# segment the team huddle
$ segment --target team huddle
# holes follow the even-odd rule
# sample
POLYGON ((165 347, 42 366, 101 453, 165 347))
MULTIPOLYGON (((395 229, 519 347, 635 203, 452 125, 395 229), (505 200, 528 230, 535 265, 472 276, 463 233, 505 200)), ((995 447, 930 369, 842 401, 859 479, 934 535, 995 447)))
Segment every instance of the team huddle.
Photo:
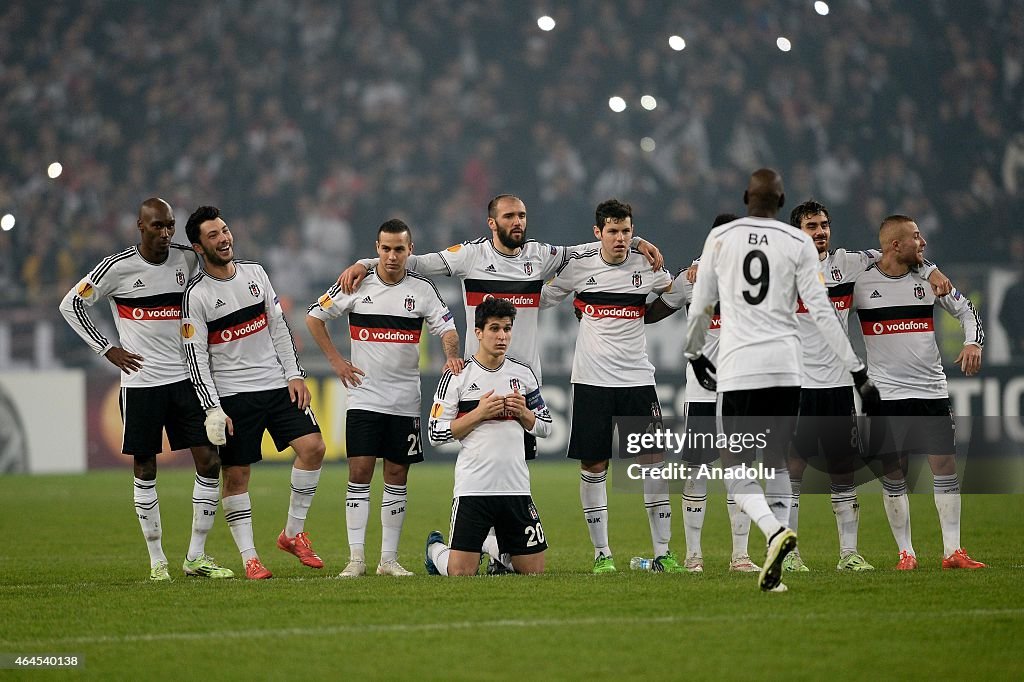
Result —
MULTIPOLYGON (((979 370, 984 335, 975 309, 923 255, 925 242, 911 217, 890 215, 880 226, 880 252, 831 249, 828 208, 809 200, 792 211, 790 225, 774 219, 784 202, 781 178, 771 169, 753 173, 744 198, 748 216, 719 215, 699 259, 672 279, 657 248, 634 235, 631 206, 610 198, 595 209, 594 242, 566 248, 526 239, 526 204, 514 195, 498 195, 487 205, 490 235, 437 253, 413 254, 412 230, 398 219, 378 227, 375 258, 356 262, 307 310, 307 328, 348 392, 346 420, 348 562, 339 578, 365 575, 369 495, 376 459, 383 459, 382 538, 377 575, 412 576, 397 560, 405 516, 409 467, 423 460, 418 346, 424 326, 441 340, 446 362, 429 411, 427 434, 432 444, 459 441, 448 541, 439 530, 428 535, 423 564, 430 575, 474 575, 487 557, 487 573, 543 573, 547 544, 540 515, 531 495, 528 461, 536 456, 536 440, 551 433, 552 419, 544 401, 538 338, 538 311, 571 297, 579 325, 572 370, 572 407, 567 457, 580 461, 580 501, 594 551, 592 572, 602 574, 618 570, 610 544, 606 480, 618 416, 661 422, 654 367, 647 356, 644 326, 687 307, 686 427, 733 435, 757 427, 772 436, 757 449, 684 449, 684 461, 738 470, 760 456, 771 477, 725 476, 733 546, 730 570, 757 573, 762 591, 784 591, 782 572, 808 570, 797 549, 800 487, 809 460, 824 458, 839 535, 839 570, 872 570, 857 548, 859 509, 854 475, 866 449, 877 456, 883 503, 899 552, 897 569, 916 569, 905 476, 910 455, 929 456, 947 568, 981 568, 960 546, 960 496, 954 456, 953 419, 931 316, 936 303, 958 318, 966 339, 957 362, 967 375, 979 370), (451 313, 429 276, 459 277, 467 320, 464 355, 451 313), (350 360, 340 355, 328 331, 327 320, 348 316, 350 360), (846 334, 847 317, 855 307, 864 333, 867 363, 857 357, 846 334), (751 521, 765 534, 768 549, 762 568, 751 559, 747 545, 751 521), (855 393, 865 412, 879 423, 865 449, 858 431, 855 393)), ((134 458, 134 501, 150 556, 150 580, 171 580, 162 540, 155 472, 164 429, 172 449, 191 448, 196 467, 191 541, 182 567, 186 575, 228 579, 233 573, 204 552, 219 502, 249 579, 272 577, 254 547, 249 480, 266 430, 278 449, 294 449, 288 513, 276 545, 313 569, 324 567, 303 527, 319 481, 325 447, 281 304, 262 265, 234 258, 234 238, 218 208, 200 206, 185 224, 191 249, 171 243, 176 220, 168 203, 152 197, 139 210, 140 243, 103 260, 64 297, 60 311, 83 340, 122 371, 123 452, 134 458), (108 341, 86 310, 105 298, 110 305, 121 343, 108 341)), ((672 507, 666 478, 643 477, 643 496, 650 527, 653 559, 633 559, 630 567, 669 573, 702 573, 701 533, 707 499, 707 479, 687 478, 682 491, 686 550, 681 558, 670 549, 672 507)), ((665 451, 652 448, 619 454, 646 468, 666 466, 665 451)))

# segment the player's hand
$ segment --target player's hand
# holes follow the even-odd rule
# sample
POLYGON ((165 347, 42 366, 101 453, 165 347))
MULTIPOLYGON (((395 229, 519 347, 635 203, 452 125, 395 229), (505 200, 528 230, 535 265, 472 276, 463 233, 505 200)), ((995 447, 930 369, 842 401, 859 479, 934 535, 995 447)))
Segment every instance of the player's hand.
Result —
POLYGON ((505 399, 501 396, 495 395, 493 389, 484 394, 480 399, 476 409, 482 420, 496 419, 502 416, 505 410, 505 399))
POLYGON ((454 375, 459 375, 465 365, 465 360, 459 356, 455 358, 448 358, 443 368, 441 369, 449 371, 454 375))
POLYGON ((513 417, 517 419, 521 418, 527 410, 526 401, 525 396, 519 393, 517 389, 513 393, 504 397, 505 407, 505 412, 513 417))
POLYGON ((289 381, 288 386, 289 394, 292 402, 296 404, 297 408, 301 411, 306 410, 311 403, 311 394, 303 378, 297 378, 289 381))
POLYGON ((206 411, 205 426, 207 437, 213 445, 226 445, 226 436, 229 432, 233 436, 233 426, 230 419, 219 405, 206 411))
POLYGON ((346 359, 342 359, 341 364, 332 363, 332 368, 338 377, 347 388, 352 388, 360 385, 361 381, 360 377, 365 376, 365 372, 346 359))
POLYGON ((689 360, 698 383, 705 389, 709 391, 717 391, 717 384, 716 367, 707 357, 702 354, 689 360))
POLYGON ((114 346, 105 353, 105 357, 113 364, 126 373, 138 372, 142 367, 143 357, 139 355, 129 352, 120 347, 114 346))
POLYGON ((929 276, 928 280, 930 284, 934 295, 938 297, 942 297, 952 292, 953 288, 952 282, 939 270, 935 269, 929 276))
POLYGON ((658 272, 664 265, 664 258, 659 249, 649 242, 645 240, 641 240, 636 249, 647 258, 653 270, 658 272))
POLYGON ((862 407, 865 415, 874 415, 879 413, 881 400, 879 392, 877 388, 868 376, 867 368, 865 367, 852 373, 854 380, 855 388, 861 399, 862 407))
POLYGON ((697 263, 693 263, 686 271, 686 277, 687 281, 691 284, 695 283, 697 278, 698 268, 699 267, 697 263))
POLYGON ((980 370, 981 364, 982 349, 978 346, 974 344, 969 344, 964 346, 955 361, 961 368, 963 374, 967 376, 973 376, 980 370))
POLYGON ((357 289, 359 285, 366 276, 368 272, 367 268, 360 263, 356 263, 344 270, 337 280, 337 284, 341 286, 344 293, 351 294, 357 289))

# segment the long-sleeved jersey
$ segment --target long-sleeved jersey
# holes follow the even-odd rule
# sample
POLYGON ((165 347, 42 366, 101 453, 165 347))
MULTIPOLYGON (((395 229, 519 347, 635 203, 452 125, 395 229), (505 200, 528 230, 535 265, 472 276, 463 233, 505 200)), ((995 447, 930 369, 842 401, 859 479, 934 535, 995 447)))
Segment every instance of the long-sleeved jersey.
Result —
POLYGON ((654 368, 647 355, 644 322, 647 295, 652 292, 664 292, 671 286, 671 275, 664 269, 653 271, 645 256, 632 248, 622 263, 612 264, 603 260, 599 247, 582 253, 574 253, 554 278, 542 290, 541 307, 551 307, 575 292, 573 304, 582 314, 574 355, 571 382, 595 386, 618 387, 654 385, 654 368))
POLYGON ((108 300, 122 348, 143 357, 142 366, 138 372, 122 373, 121 382, 124 387, 141 387, 165 385, 186 379, 185 361, 179 336, 182 299, 187 283, 198 271, 198 256, 193 250, 171 243, 168 256, 163 263, 150 263, 144 259, 136 245, 105 258, 65 296, 60 305, 61 314, 78 335, 98 354, 104 354, 115 345, 102 334, 89 315, 87 309, 103 299, 108 300))
POLYGON ((229 279, 219 279, 203 271, 187 285, 182 304, 181 332, 189 374, 204 410, 219 405, 221 396, 285 387, 290 380, 305 377, 305 371, 300 367, 291 335, 277 296, 263 267, 254 261, 234 260, 235 274, 229 279))
POLYGON ((845 371, 860 370, 864 365, 855 354, 829 300, 819 271, 817 253, 809 236, 797 229, 773 219, 744 217, 713 229, 706 240, 688 318, 688 330, 685 352, 688 357, 695 357, 702 349, 715 303, 721 302, 721 335, 717 371, 719 392, 749 390, 779 386, 801 386, 801 354, 802 346, 796 309, 798 293, 828 344, 838 356, 845 371))
POLYGON ((854 289, 854 299, 867 351, 869 375, 885 401, 912 398, 931 399, 948 397, 947 384, 934 332, 934 304, 938 304, 959 320, 965 335, 965 344, 984 345, 984 333, 979 315, 969 300, 956 290, 941 298, 935 297, 927 280, 920 274, 912 271, 899 277, 890 277, 873 264, 857 278, 854 289))
POLYGON ((451 422, 476 408, 481 397, 491 391, 496 395, 505 396, 517 391, 526 397, 527 406, 535 412, 536 420, 533 429, 528 433, 512 415, 489 420, 478 425, 460 441, 461 447, 455 467, 454 496, 530 495, 530 478, 525 458, 527 433, 536 437, 548 437, 553 422, 541 395, 538 379, 528 365, 507 356, 502 365, 492 370, 481 365, 473 358, 468 360, 462 372, 457 376, 448 371, 441 376, 430 414, 428 432, 432 444, 439 445, 453 440, 451 422))
POLYGON ((440 336, 455 329, 452 314, 431 281, 409 270, 403 279, 393 285, 383 282, 373 267, 354 294, 344 294, 338 285, 333 286, 308 309, 308 315, 321 320, 335 319, 348 312, 351 343, 352 364, 365 372, 359 385, 348 389, 348 408, 369 410, 385 414, 416 417, 420 415, 419 339, 425 319, 430 333, 440 336))

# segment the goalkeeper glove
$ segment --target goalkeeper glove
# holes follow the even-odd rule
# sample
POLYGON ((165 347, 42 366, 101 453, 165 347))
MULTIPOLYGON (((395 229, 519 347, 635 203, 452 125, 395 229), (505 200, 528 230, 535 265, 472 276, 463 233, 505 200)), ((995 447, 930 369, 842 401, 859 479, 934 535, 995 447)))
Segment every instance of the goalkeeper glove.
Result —
POLYGON ((205 427, 208 439, 214 445, 226 445, 226 433, 227 415, 219 405, 206 411, 205 427))
POLYGON ((704 354, 699 354, 689 360, 698 383, 705 389, 709 391, 716 391, 717 385, 716 367, 704 354))
POLYGON ((856 390, 860 397, 863 409, 865 415, 873 415, 879 412, 881 400, 879 392, 877 388, 868 376, 866 365, 862 369, 852 372, 853 377, 856 390))

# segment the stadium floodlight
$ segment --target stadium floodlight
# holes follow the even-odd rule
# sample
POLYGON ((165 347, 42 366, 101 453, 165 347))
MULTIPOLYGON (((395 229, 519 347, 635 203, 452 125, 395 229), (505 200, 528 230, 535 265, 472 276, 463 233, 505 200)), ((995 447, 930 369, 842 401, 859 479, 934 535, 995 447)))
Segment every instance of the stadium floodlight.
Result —
POLYGON ((58 178, 62 173, 63 169, 62 165, 58 162, 53 162, 48 166, 47 173, 49 178, 54 179, 58 178))
POLYGON ((10 231, 14 227, 16 222, 15 217, 9 213, 4 215, 0 219, 0 228, 4 231, 10 231))
POLYGON ((677 35, 671 35, 668 40, 670 48, 676 51, 682 51, 686 46, 686 41, 681 36, 677 35))
POLYGON ((814 8, 817 13, 822 16, 828 15, 830 10, 829 6, 825 1, 819 0, 814 3, 814 8))
POLYGON ((609 99, 608 103, 611 110, 617 113, 620 113, 626 109, 627 107, 626 101, 620 96, 614 96, 609 99))
POLYGON ((780 36, 776 42, 778 49, 783 52, 789 52, 792 47, 791 41, 787 38, 780 36))
POLYGON ((549 31, 553 30, 556 25, 555 21, 551 16, 545 15, 538 18, 537 24, 540 29, 544 31, 549 31))
POLYGON ((649 153, 654 151, 656 147, 655 141, 650 137, 643 137, 640 142, 640 146, 643 151, 649 153))
POLYGON ((645 95, 641 97, 640 103, 643 108, 649 111, 654 110, 657 106, 657 102, 656 98, 650 95, 645 95))

